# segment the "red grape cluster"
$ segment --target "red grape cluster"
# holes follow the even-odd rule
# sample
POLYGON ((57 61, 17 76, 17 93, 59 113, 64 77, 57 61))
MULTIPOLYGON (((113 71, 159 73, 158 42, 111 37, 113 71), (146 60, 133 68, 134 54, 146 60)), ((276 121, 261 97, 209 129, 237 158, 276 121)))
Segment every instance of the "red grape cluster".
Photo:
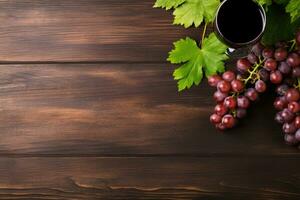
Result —
POLYGON ((294 144, 300 141, 300 56, 300 30, 296 35, 296 39, 288 42, 279 42, 273 47, 266 47, 260 43, 254 45, 247 57, 240 58, 237 62, 235 71, 227 71, 220 75, 214 75, 208 78, 209 85, 218 88, 213 97, 217 104, 214 109, 214 113, 210 117, 210 121, 220 130, 225 130, 235 127, 240 119, 244 118, 247 114, 247 110, 251 103, 258 100, 260 94, 266 92, 268 84, 273 84, 277 86, 277 92, 280 96, 275 101, 273 106, 280 111, 276 116, 276 121, 283 124, 283 131, 285 134, 285 140, 290 144, 294 144))
POLYGON ((281 124, 282 124, 282 129, 284 133, 284 138, 286 143, 292 145, 297 144, 300 140, 300 94, 299 89, 293 88, 295 87, 290 87, 286 84, 281 84, 283 85, 278 86, 276 90, 276 91, 279 96, 274 103, 274 107, 279 111, 276 115, 274 120, 281 124))

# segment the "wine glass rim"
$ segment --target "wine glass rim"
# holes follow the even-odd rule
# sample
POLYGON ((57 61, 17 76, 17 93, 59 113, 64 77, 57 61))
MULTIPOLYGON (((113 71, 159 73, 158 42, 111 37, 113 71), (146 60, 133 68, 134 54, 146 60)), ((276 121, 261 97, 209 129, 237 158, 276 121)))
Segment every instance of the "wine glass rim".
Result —
POLYGON ((221 3, 217 10, 215 18, 215 27, 217 28, 218 34, 220 34, 223 40, 225 40, 225 42, 230 44, 234 44, 234 46, 246 46, 254 43, 258 41, 262 36, 265 31, 266 27, 266 14, 265 10, 262 5, 259 4, 253 1, 260 9, 261 15, 262 13, 263 21, 263 26, 261 31, 259 35, 250 41, 242 43, 234 42, 226 38, 220 30, 218 23, 218 18, 219 12, 223 5, 230 0, 226 0, 222 2, 221 3))

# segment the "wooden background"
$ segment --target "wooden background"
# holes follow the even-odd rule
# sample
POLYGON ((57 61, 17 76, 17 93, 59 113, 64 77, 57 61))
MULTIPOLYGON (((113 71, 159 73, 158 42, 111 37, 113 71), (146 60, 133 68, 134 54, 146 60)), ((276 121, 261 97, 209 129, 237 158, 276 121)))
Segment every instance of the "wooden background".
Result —
POLYGON ((219 134, 209 122, 209 117, 214 105, 212 98, 213 89, 209 88, 206 83, 201 86, 179 94, 171 75, 175 67, 165 62, 166 54, 172 47, 172 42, 187 36, 198 38, 202 31, 172 25, 172 13, 152 8, 153 0, 0 0, 0 195, 0 199, 166 199, 203 199, 207 200, 226 199, 243 199, 282 200, 300 199, 300 154, 298 149, 286 146, 283 142, 280 128, 273 120, 272 95, 262 96, 263 101, 254 106, 247 119, 236 129, 224 134, 219 134))

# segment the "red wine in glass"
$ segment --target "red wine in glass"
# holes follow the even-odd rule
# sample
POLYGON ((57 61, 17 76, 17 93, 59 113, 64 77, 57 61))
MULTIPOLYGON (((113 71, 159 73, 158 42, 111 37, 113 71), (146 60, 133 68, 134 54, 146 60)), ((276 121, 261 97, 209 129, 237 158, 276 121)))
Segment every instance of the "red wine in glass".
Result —
POLYGON ((258 4, 252 0, 224 0, 221 4, 216 14, 215 22, 214 26, 216 34, 220 40, 229 46, 229 47, 236 48, 242 47, 254 44, 260 40, 264 32, 266 25, 266 15, 263 7, 258 4))

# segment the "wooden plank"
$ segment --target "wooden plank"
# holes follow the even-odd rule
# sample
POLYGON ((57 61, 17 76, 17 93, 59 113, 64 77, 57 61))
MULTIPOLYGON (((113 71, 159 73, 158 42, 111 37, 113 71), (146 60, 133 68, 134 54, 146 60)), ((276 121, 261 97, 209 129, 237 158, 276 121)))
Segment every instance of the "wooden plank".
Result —
POLYGON ((161 64, 76 64, 62 65, 52 64, 54 65, 1 65, 0 70, 0 107, 1 111, 0 120, 1 135, 0 146, 0 154, 45 154, 68 155, 121 155, 167 154, 212 155, 229 155, 242 154, 268 155, 299 154, 298 149, 286 146, 283 142, 280 127, 273 121, 274 111, 272 107, 272 97, 268 95, 252 109, 249 116, 240 127, 225 134, 220 134, 209 122, 209 116, 213 109, 214 103, 211 99, 213 91, 205 82, 202 86, 186 92, 178 94, 176 84, 172 79, 172 67, 161 64))
POLYGON ((194 29, 186 30, 182 27, 172 25, 173 16, 171 12, 166 12, 161 9, 153 9, 154 0, 146 0, 142 1, 138 0, 72 0, 26 0, 22 1, 16 0, 1 0, 0 5, 0 61, 17 61, 21 62, 48 61, 69 61, 73 62, 80 61, 149 61, 154 62, 166 60, 167 53, 172 47, 172 43, 177 39, 188 36, 200 37, 201 29, 196 30, 194 29))
POLYGON ((200 158, 196 159, 190 158, 0 158, 0 199, 7 199, 163 199, 167 200, 174 199, 206 199, 210 200, 223 199, 250 199, 263 200, 267 199, 278 200, 300 199, 300 184, 299 159, 295 158, 226 158, 200 158))

